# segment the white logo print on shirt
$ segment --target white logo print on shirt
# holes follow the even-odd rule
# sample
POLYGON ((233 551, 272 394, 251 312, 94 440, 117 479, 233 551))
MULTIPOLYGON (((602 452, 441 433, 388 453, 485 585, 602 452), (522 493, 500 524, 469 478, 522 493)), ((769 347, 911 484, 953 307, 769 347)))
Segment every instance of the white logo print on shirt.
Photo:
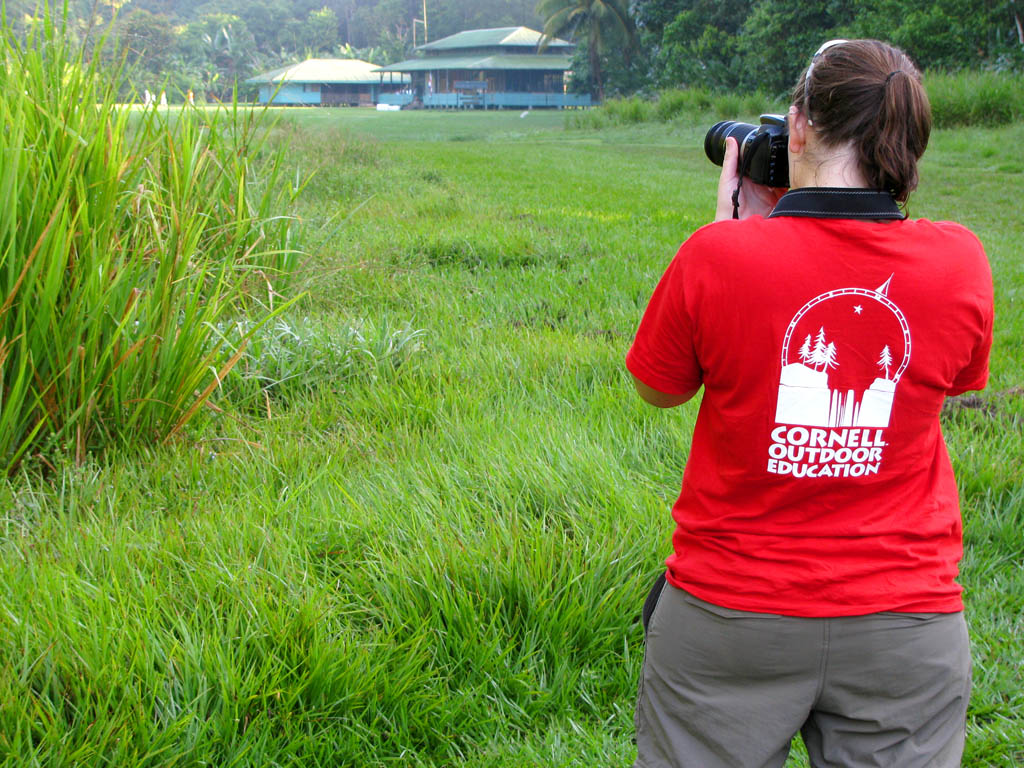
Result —
POLYGON ((775 420, 778 425, 772 432, 767 471, 776 474, 791 474, 797 477, 855 477, 879 472, 885 442, 883 432, 889 425, 897 384, 909 364, 911 348, 910 330, 902 312, 887 296, 892 276, 877 289, 847 288, 825 292, 805 304, 789 323, 782 347, 782 364, 775 420))

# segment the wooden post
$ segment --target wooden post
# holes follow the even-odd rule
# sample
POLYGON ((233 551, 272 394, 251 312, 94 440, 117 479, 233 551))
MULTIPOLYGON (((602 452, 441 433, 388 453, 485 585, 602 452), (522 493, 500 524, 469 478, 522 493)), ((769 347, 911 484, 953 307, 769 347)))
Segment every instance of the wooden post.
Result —
POLYGON ((429 41, 428 35, 427 12, 426 0, 423 0, 423 18, 421 19, 414 18, 412 23, 413 37, 413 41, 414 49, 416 46, 416 25, 420 23, 423 27, 423 31, 424 45, 429 41))

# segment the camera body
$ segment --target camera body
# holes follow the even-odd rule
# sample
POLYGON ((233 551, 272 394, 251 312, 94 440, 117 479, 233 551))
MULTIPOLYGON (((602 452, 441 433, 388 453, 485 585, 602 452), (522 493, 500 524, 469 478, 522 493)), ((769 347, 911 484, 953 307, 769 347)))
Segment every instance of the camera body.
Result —
POLYGON ((739 163, 740 175, 748 178, 755 183, 774 188, 789 188, 788 141, 788 126, 784 115, 761 114, 759 126, 735 121, 721 121, 712 126, 706 135, 704 145, 706 156, 715 164, 721 166, 724 159, 727 137, 735 137, 739 146, 739 163))

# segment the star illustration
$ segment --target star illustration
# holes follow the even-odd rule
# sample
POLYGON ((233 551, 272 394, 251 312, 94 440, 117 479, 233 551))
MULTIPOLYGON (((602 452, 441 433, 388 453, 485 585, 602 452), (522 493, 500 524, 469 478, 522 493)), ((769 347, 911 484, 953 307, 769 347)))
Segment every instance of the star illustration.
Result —
POLYGON ((861 314, 863 310, 863 306, 861 305, 857 305, 854 307, 854 311, 857 315, 861 314))

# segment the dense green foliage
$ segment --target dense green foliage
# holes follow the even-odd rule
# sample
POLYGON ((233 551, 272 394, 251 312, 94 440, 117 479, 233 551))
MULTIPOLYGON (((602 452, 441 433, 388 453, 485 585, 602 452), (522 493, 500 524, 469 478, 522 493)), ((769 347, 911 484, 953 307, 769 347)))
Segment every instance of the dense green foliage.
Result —
POLYGON ((633 6, 641 32, 640 50, 647 56, 654 85, 662 87, 699 85, 715 89, 758 88, 780 93, 793 84, 812 51, 829 38, 870 37, 885 40, 903 48, 922 69, 991 68, 1001 70, 1019 70, 1024 63, 1024 30, 1021 26, 1021 7, 1013 0, 860 0, 845 3, 817 0, 638 0, 633 6))
POLYGON ((215 325, 244 313, 260 321, 267 313, 249 293, 282 273, 294 257, 288 246, 290 220, 284 215, 295 190, 280 178, 280 154, 260 157, 263 139, 251 111, 205 112, 193 108, 174 115, 153 109, 141 113, 116 107, 113 80, 99 75, 97 57, 88 63, 52 23, 33 27, 22 44, 4 33, 0 50, 0 258, 0 374, 3 396, 0 406, 0 473, 10 473, 27 454, 50 462, 66 452, 82 462, 90 451, 109 446, 147 444, 174 436, 193 416, 237 359, 233 352, 249 333, 216 334, 215 325))
MULTIPOLYGON (((380 113, 370 110, 291 110, 276 134, 302 177, 317 168, 300 201, 309 253, 298 274, 310 295, 253 337, 251 370, 278 383, 254 402, 247 381, 227 382, 217 402, 224 412, 180 443, 57 470, 48 481, 22 475, 0 485, 0 765, 7 766, 454 766, 504 768, 627 765, 632 758, 632 705, 643 647, 638 620, 643 595, 669 550, 670 510, 688 450, 696 404, 665 412, 648 407, 634 394, 622 360, 650 291, 681 239, 711 218, 717 170, 704 159, 701 140, 713 113, 682 121, 566 130, 560 113, 380 113)), ((979 233, 994 266, 998 320, 989 391, 952 400, 941 420, 961 486, 967 545, 962 570, 975 672, 964 765, 1012 768, 1021 764, 1024 585, 1023 400, 1021 219, 1017 191, 1024 165, 1004 148, 1024 143, 1024 126, 937 130, 922 166, 922 187, 911 199, 912 215, 959 219, 979 233)))

